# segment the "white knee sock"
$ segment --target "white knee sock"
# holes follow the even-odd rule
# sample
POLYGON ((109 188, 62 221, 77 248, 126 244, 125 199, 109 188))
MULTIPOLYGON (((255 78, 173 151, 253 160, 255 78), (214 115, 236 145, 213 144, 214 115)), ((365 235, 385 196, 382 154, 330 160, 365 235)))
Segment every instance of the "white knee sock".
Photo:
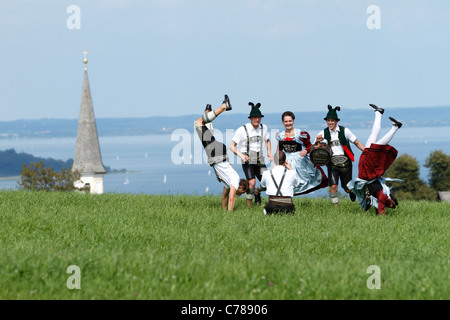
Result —
POLYGON ((375 112, 375 119, 373 124, 372 131, 366 143, 365 147, 368 148, 369 148, 372 143, 375 143, 378 138, 379 134, 381 130, 381 121, 382 115, 380 112, 376 111, 375 112))
POLYGON ((376 143, 381 145, 385 145, 389 144, 389 143, 392 139, 394 135, 399 128, 397 126, 393 125, 388 133, 382 138, 378 141, 376 143))
POLYGON ((216 115, 214 111, 210 111, 212 112, 205 113, 202 118, 204 123, 206 124, 212 122, 216 117, 216 115))

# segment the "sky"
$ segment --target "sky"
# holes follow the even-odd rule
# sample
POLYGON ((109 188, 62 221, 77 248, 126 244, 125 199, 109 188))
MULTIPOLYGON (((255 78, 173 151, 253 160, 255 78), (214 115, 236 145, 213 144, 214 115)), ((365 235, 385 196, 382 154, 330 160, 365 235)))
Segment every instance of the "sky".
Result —
POLYGON ((250 113, 248 102, 260 102, 262 113, 281 113, 287 109, 294 112, 327 110, 328 104, 350 109, 368 108, 370 102, 384 108, 442 106, 450 105, 449 75, 450 71, 450 0, 319 0, 97 0, 0 0, 0 56, 2 64, 0 79, 0 121, 49 118, 62 119, 78 119, 84 73, 83 52, 87 50, 88 72, 96 118, 171 116, 200 114, 208 103, 218 108, 225 94, 229 95, 234 112, 250 113))

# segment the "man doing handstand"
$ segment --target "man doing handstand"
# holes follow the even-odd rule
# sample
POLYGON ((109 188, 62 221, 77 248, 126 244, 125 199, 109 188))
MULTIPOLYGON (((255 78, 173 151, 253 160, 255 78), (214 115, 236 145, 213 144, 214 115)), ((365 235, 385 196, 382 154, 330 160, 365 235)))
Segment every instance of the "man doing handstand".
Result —
POLYGON ((224 144, 216 140, 211 130, 212 130, 211 122, 224 111, 228 111, 232 109, 228 96, 225 94, 225 99, 220 107, 214 110, 209 111, 210 105, 207 106, 205 114, 197 119, 194 124, 197 132, 207 155, 209 164, 213 167, 219 182, 223 182, 224 186, 222 197, 222 208, 232 212, 235 206, 236 196, 239 196, 248 191, 249 187, 248 181, 240 178, 236 171, 228 160, 227 149, 224 144))

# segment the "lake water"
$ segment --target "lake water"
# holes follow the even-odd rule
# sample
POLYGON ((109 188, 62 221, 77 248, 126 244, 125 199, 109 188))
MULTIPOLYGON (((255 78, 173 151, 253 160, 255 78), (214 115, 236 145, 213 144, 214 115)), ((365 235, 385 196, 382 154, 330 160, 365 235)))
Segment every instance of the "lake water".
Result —
MULTIPOLYGON (((126 173, 112 173, 104 175, 104 191, 110 193, 177 194, 221 194, 223 185, 217 181, 214 172, 202 157, 203 151, 197 135, 192 131, 181 130, 167 135, 131 136, 113 137, 99 137, 103 164, 117 170, 126 169, 126 173)), ((427 182, 427 170, 423 165, 431 151, 441 150, 450 155, 450 127, 435 127, 413 128, 403 127, 397 133, 391 143, 399 151, 399 155, 408 154, 416 158, 421 166, 420 177, 427 182)), ((18 152, 26 152, 38 157, 49 157, 62 160, 73 159, 76 139, 74 138, 28 139, 0 139, 0 150, 13 148, 18 152)), ((17 189, 17 178, 0 180, 0 189, 17 189)), ((370 133, 370 129, 351 129, 363 144, 370 133)), ((230 144, 233 132, 227 130, 223 135, 216 129, 218 140, 230 144)), ((241 177, 245 177, 241 168, 240 160, 229 151, 231 161, 241 177)), ((361 153, 357 148, 353 147, 355 154, 354 177, 357 175, 357 162, 361 153)), ((326 188, 307 196, 322 196, 326 194, 326 188)), ((321 129, 308 131, 314 137, 321 129)), ((275 139, 272 139, 272 148, 274 152, 276 147, 275 139)), ((390 129, 383 128, 380 137, 390 129)))

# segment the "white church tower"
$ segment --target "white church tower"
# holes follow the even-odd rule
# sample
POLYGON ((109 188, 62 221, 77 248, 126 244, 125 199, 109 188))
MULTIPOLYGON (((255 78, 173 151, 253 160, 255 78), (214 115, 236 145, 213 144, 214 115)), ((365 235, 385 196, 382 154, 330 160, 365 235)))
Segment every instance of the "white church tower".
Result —
POLYGON ((87 52, 85 50, 84 55, 85 55, 84 62, 85 66, 84 71, 84 78, 79 118, 74 161, 72 168, 73 171, 78 170, 81 174, 81 181, 83 186, 89 184, 91 193, 96 194, 103 194, 103 177, 106 171, 103 165, 100 149, 91 95, 87 70, 87 60, 86 56, 87 52))

